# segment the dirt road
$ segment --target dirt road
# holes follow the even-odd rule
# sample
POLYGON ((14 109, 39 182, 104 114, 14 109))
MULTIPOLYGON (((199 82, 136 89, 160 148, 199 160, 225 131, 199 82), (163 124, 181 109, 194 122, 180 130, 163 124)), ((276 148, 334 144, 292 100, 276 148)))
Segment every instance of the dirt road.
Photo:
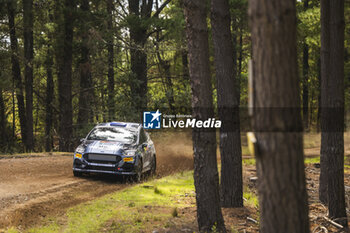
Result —
MULTIPOLYGON (((72 173, 72 156, 52 156, 22 158, 0 159, 0 229, 5 229, 10 226, 15 226, 20 229, 24 229, 35 224, 40 222, 44 217, 51 216, 57 216, 63 213, 68 208, 81 203, 89 201, 104 195, 124 188, 132 184, 123 183, 122 180, 115 177, 98 175, 85 176, 81 178, 74 177, 72 173)), ((191 141, 185 135, 175 138, 165 137, 155 140, 158 161, 157 176, 161 177, 169 174, 183 170, 191 169, 193 165, 192 158, 192 148, 191 141)))

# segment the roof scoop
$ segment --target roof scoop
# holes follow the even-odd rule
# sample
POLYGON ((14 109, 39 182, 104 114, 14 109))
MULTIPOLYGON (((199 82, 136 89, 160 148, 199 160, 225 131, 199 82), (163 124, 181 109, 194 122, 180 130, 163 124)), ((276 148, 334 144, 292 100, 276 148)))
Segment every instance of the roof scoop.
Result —
POLYGON ((127 124, 119 122, 112 122, 111 121, 110 126, 114 126, 125 127, 127 126, 127 124))

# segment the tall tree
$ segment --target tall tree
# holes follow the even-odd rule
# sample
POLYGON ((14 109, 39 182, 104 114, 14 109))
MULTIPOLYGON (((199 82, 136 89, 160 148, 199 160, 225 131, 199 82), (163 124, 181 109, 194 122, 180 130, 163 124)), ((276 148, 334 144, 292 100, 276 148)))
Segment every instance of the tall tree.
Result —
POLYGON ((300 107, 300 96, 297 60, 296 33, 296 8, 294 0, 250 0, 249 9, 252 31, 253 76, 254 82, 254 105, 253 126, 256 133, 257 143, 256 165, 259 182, 258 189, 260 208, 260 231, 270 233, 309 232, 307 196, 306 190, 304 164, 302 134, 302 125, 300 107))
POLYGON ((34 147, 33 128, 33 58, 34 54, 33 47, 33 0, 23 0, 23 24, 24 30, 23 28, 24 42, 24 55, 25 73, 24 71, 25 79, 25 83, 26 105, 26 138, 25 145, 27 151, 32 151, 34 147))
POLYGON ((51 50, 51 46, 48 46, 48 48, 46 60, 46 73, 47 77, 46 92, 46 109, 45 130, 45 134, 46 138, 45 143, 45 149, 46 151, 50 151, 52 150, 53 142, 52 134, 53 116, 53 111, 54 89, 53 73, 52 71, 53 61, 52 56, 53 54, 51 50))
POLYGON ((321 46, 321 70, 322 68, 321 99, 322 108, 321 115, 321 158, 320 197, 324 198, 326 191, 327 195, 327 200, 330 218, 347 227, 347 217, 345 205, 344 180, 344 30, 345 26, 344 19, 344 0, 321 0, 321 12, 322 16, 321 21, 322 39, 321 46), (325 35, 328 31, 329 35, 325 35))
POLYGON ((236 75, 237 77, 234 61, 236 57, 231 55, 235 52, 232 41, 230 26, 231 23, 228 0, 211 0, 211 18, 215 58, 215 62, 217 86, 217 93, 218 115, 222 122, 222 126, 220 132, 221 175, 220 189, 221 193, 221 202, 223 207, 243 207, 243 201, 242 163, 242 158, 239 115, 239 94, 237 94, 239 88, 237 84, 236 75))
POLYGON ((152 14, 153 4, 154 0, 145 0, 141 1, 137 0, 128 0, 129 8, 129 28, 131 45, 130 54, 131 70, 134 76, 134 81, 131 86, 131 90, 133 97, 134 107, 136 112, 142 112, 147 106, 147 82, 148 84, 147 71, 148 68, 147 63, 147 53, 145 49, 145 45, 149 37, 153 33, 149 31, 152 20, 151 19, 157 18, 161 12, 171 0, 165 0, 156 11, 152 14))
POLYGON ((26 141, 26 118, 24 98, 21 71, 19 60, 18 47, 18 42, 16 32, 15 21, 15 17, 16 1, 11 1, 7 3, 9 23, 10 38, 11 46, 11 54, 12 74, 15 85, 16 91, 16 96, 18 108, 18 112, 20 123, 22 142, 25 143, 26 141))
POLYGON ((132 72, 135 77, 135 81, 131 87, 132 94, 135 98, 135 109, 138 113, 142 111, 146 108, 147 102, 147 55, 144 47, 148 38, 147 33, 148 26, 147 21, 151 16, 153 4, 153 0, 142 1, 136 0, 128 0, 129 4, 129 10, 130 14, 133 19, 133 23, 130 24, 130 38, 132 46, 130 50, 131 68, 132 72))
POLYGON ((91 110, 91 102, 92 82, 90 54, 89 41, 90 41, 89 37, 91 21, 91 15, 90 11, 89 0, 82 0, 80 8, 81 11, 79 16, 79 29, 81 37, 81 41, 80 48, 81 55, 79 63, 80 81, 79 109, 77 121, 77 124, 81 127, 85 126, 88 122, 90 118, 91 110))
POLYGON ((74 11, 76 6, 74 0, 65 0, 63 8, 63 22, 64 23, 60 22, 61 25, 58 27, 60 38, 58 38, 59 47, 58 58, 58 83, 59 105, 59 151, 70 151, 72 148, 71 139, 73 130, 72 127, 72 120, 73 116, 72 107, 72 49, 73 37, 74 11))
MULTIPOLYGON (((54 99, 54 81, 53 76, 54 54, 53 47, 52 45, 54 37, 53 32, 49 30, 48 33, 46 56, 44 65, 46 70, 46 91, 45 108, 46 112, 45 119, 45 151, 50 152, 53 146, 53 122, 54 116, 53 112, 54 108, 53 109, 54 99)), ((52 23, 54 22, 54 16, 50 10, 48 10, 48 14, 49 22, 52 23)))
POLYGON ((7 132, 7 122, 5 108, 5 102, 3 96, 3 91, 1 87, 0 88, 0 129, 1 133, 0 138, 0 146, 3 148, 7 146, 6 144, 9 142, 9 136, 7 132))
MULTIPOLYGON (((330 0, 322 0, 321 3, 321 76, 320 74, 321 80, 321 97, 320 95, 321 103, 321 108, 319 109, 320 113, 321 131, 323 126, 322 125, 326 124, 326 112, 322 113, 325 109, 323 109, 327 103, 325 98, 330 94, 324 93, 328 91, 326 80, 329 80, 330 71, 329 63, 330 65, 330 27, 329 23, 330 17, 330 0), (325 123, 322 122, 325 121, 325 123)), ((319 189, 319 198, 322 203, 327 204, 328 202, 328 191, 327 181, 328 173, 327 171, 328 167, 328 163, 326 153, 322 152, 325 150, 325 143, 322 143, 322 139, 325 140, 327 135, 323 133, 321 136, 320 168, 319 189)))
POLYGON ((115 88, 114 67, 114 35, 113 30, 114 32, 113 25, 113 10, 114 6, 113 4, 113 0, 107 0, 107 30, 108 28, 107 36, 107 40, 108 62, 108 118, 110 122, 114 119, 115 111, 115 88))
MULTIPOLYGON (((199 120, 205 120, 214 117, 213 106, 211 80, 209 66, 209 56, 208 33, 206 18, 206 2, 199 0, 184 0, 184 9, 186 21, 186 26, 187 40, 189 55, 189 69, 191 82, 193 117, 199 120)), ((220 207, 220 203, 216 151, 216 135, 215 130, 206 130, 199 128, 195 128, 192 132, 193 145, 194 151, 194 180, 196 192, 197 214, 198 225, 201 232, 210 232, 214 226, 220 231, 225 231, 224 222, 220 207)))
MULTIPOLYGON (((309 83, 308 85, 309 79, 309 47, 305 37, 303 45, 303 79, 302 83, 303 89, 302 95, 303 105, 303 121, 304 129, 308 129, 309 127, 309 83)), ((304 0, 304 8, 305 12, 308 8, 309 2, 309 0, 304 0)))

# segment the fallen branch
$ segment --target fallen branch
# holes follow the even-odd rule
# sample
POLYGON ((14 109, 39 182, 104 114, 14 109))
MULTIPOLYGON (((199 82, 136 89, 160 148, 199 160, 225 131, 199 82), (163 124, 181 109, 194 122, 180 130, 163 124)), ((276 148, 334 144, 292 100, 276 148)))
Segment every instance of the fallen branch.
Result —
POLYGON ((329 222, 333 225, 339 228, 343 229, 343 226, 339 224, 325 216, 324 215, 324 219, 329 222))
POLYGON ((254 222, 256 224, 258 224, 258 221, 250 217, 247 217, 247 220, 254 222))
POLYGON ((314 229, 312 233, 319 233, 323 232, 328 233, 327 227, 326 229, 324 226, 318 225, 320 226, 318 226, 314 229), (316 230, 318 230, 319 228, 320 230, 316 232, 316 230))

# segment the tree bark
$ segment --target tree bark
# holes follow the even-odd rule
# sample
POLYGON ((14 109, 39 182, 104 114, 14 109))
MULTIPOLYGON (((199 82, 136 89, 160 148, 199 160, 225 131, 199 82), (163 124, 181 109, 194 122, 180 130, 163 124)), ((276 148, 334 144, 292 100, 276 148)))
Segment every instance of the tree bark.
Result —
POLYGON ((45 150, 48 152, 52 150, 53 144, 52 128, 53 122, 53 108, 52 108, 54 97, 54 85, 52 68, 53 64, 53 54, 52 49, 50 45, 49 44, 47 50, 46 65, 47 82, 46 85, 46 107, 45 128, 45 150))
POLYGON ((250 0, 249 11, 252 29, 252 43, 254 86, 254 105, 253 125, 257 140, 256 162, 258 178, 258 191, 260 207, 260 232, 276 233, 309 232, 307 194, 306 190, 304 164, 302 134, 302 124, 300 106, 300 96, 297 60, 296 33, 296 9, 294 0, 281 1, 277 0, 250 0))
POLYGON ((72 146, 71 139, 73 130, 72 127, 72 119, 73 115, 72 110, 72 53, 73 31, 73 25, 74 21, 73 12, 75 9, 75 1, 71 0, 65 0, 64 8, 64 18, 62 27, 63 33, 57 33, 62 35, 63 38, 59 38, 62 44, 60 45, 61 52, 58 56, 59 63, 58 78, 59 106, 60 111, 59 118, 59 151, 72 151, 72 146))
MULTIPOLYGON (((188 51, 185 49, 184 48, 181 52, 182 71, 182 82, 184 89, 187 86, 190 78, 189 77, 188 59, 188 51)), ((185 38, 184 39, 185 41, 185 38)))
MULTIPOLYGON (((162 77, 164 76, 165 81, 163 81, 165 92, 166 98, 167 98, 170 111, 169 113, 172 114, 176 114, 175 107, 175 103, 174 94, 173 85, 170 68, 171 68, 170 61, 171 60, 166 60, 162 59, 161 54, 160 55, 158 44, 157 47, 157 56, 159 63, 159 71, 162 77)), ((157 34, 157 43, 159 43, 159 37, 157 34)))
POLYGON ((0 140, 0 144, 2 152, 5 152, 2 150, 9 146, 9 144, 10 138, 8 137, 7 124, 5 109, 5 105, 3 97, 3 91, 1 87, 0 90, 0 133, 1 131, 0 140))
POLYGON ((34 149, 33 126, 33 58, 34 54, 33 47, 33 0, 23 0, 23 18, 24 28, 23 32, 24 38, 24 50, 25 74, 26 108, 26 139, 25 143, 26 151, 31 151, 34 149))
POLYGON ((242 27, 240 30, 239 43, 239 48, 238 65, 238 77, 240 81, 242 71, 242 67, 243 53, 243 37, 242 33, 243 35, 243 31, 242 27))
POLYGON ((20 121, 21 134, 23 145, 26 141, 26 124, 25 105, 24 100, 23 87, 21 75, 20 62, 19 64, 18 43, 16 34, 15 21, 15 1, 7 3, 8 10, 9 24, 10 37, 11 47, 11 52, 12 74, 15 85, 16 91, 16 96, 18 108, 19 121, 20 121))
POLYGON ((321 14, 325 14, 321 19, 322 36, 324 37, 328 28, 329 37, 323 38, 321 43, 322 49, 322 54, 321 58, 322 62, 322 82, 321 86, 322 90, 322 95, 321 99, 322 103, 321 120, 321 170, 320 183, 323 182, 323 188, 322 192, 327 192, 327 197, 329 213, 329 217, 347 228, 347 218, 345 204, 344 179, 344 30, 345 26, 344 19, 344 0, 321 0, 321 14))
POLYGON ((220 130, 220 143, 221 165, 221 179, 220 186, 221 202, 223 207, 243 207, 242 161, 241 140, 240 133, 239 110, 238 88, 236 75, 235 62, 236 56, 231 55, 237 51, 233 47, 230 26, 231 21, 230 18, 229 5, 227 0, 212 0, 211 5, 211 18, 213 38, 217 86, 217 93, 218 115, 222 122, 222 126, 220 130))
MULTIPOLYGON (((191 81, 193 117, 199 120, 211 119, 214 115, 213 108, 212 91, 209 64, 209 56, 208 33, 206 18, 206 3, 200 0, 184 0, 184 9, 186 21, 186 28, 189 57, 189 68, 191 81)), ((220 202, 218 176, 216 154, 216 134, 215 130, 205 130, 202 128, 195 128, 192 133, 194 153, 194 180, 196 192, 197 212, 197 219, 200 232, 208 232, 212 231, 214 226, 219 231, 225 231, 224 222, 220 207, 220 202)))
MULTIPOLYGON (((322 81, 321 72, 321 55, 317 60, 317 68, 318 86, 317 85, 318 93, 318 106, 317 117, 317 121, 316 125, 317 133, 321 132, 320 131, 321 125, 320 127, 321 110, 321 79, 322 81)), ((319 54, 321 54, 320 52, 319 50, 319 54)))
MULTIPOLYGON (((326 80, 330 79, 329 75, 330 75, 329 71, 330 53, 330 27, 329 23, 330 17, 330 0, 321 0, 321 110, 321 120, 320 118, 321 124, 321 133, 324 124, 323 121, 325 120, 325 124, 327 123, 325 118, 326 115, 323 116, 322 112, 327 113, 326 111, 326 96, 328 96, 327 91, 328 90, 326 80)), ((322 203, 328 205, 328 191, 327 180, 328 176, 327 169, 327 165, 328 163, 326 153, 324 152, 326 143, 322 141, 326 139, 323 134, 324 136, 321 135, 321 141, 320 164, 320 169, 319 192, 319 198, 322 203)))
MULTIPOLYGON (((304 130, 307 130, 309 127, 309 104, 309 87, 308 83, 309 77, 309 61, 308 63, 309 55, 309 48, 305 38, 304 40, 303 47, 303 82, 302 87, 303 85, 303 92, 302 96, 303 100, 303 122, 304 130)), ((304 0, 304 9, 305 11, 309 8, 308 7, 309 0, 304 0)))
POLYGON ((137 22, 130 24, 130 39, 132 44, 132 48, 130 49, 131 65, 131 70, 135 77, 135 79, 131 87, 131 93, 132 91, 135 112, 140 112, 144 111, 147 107, 147 85, 148 81, 147 76, 147 55, 144 46, 148 38, 147 33, 147 27, 144 21, 151 16, 153 1, 144 1, 140 4, 140 0, 129 0, 129 10, 130 14, 137 22))
MULTIPOLYGON (((50 152, 48 151, 52 151, 53 145, 53 135, 52 131, 54 118, 53 109, 54 111, 53 103, 54 105, 54 83, 53 76, 54 54, 54 49, 52 45, 53 43, 54 37, 52 32, 48 32, 48 38, 46 56, 45 65, 47 78, 46 81, 46 92, 45 107, 46 111, 45 120, 45 151, 50 152)), ((54 15, 51 11, 49 14, 49 22, 52 23, 54 22, 53 17, 54 19, 54 15)))
POLYGON ((90 54, 90 49, 88 44, 90 39, 89 40, 90 20, 90 13, 89 0, 82 0, 80 8, 81 12, 81 16, 79 20, 80 34, 82 36, 81 43, 81 56, 79 64, 80 80, 79 110, 78 115, 77 121, 77 125, 81 128, 87 125, 90 118, 92 104, 91 103, 92 96, 91 94, 92 88, 92 84, 90 54))
POLYGON ((113 120, 115 116, 115 93, 114 66, 114 45, 113 14, 112 15, 113 7, 113 0, 108 0, 107 3, 107 12, 108 16, 107 23, 108 33, 107 37, 108 65, 108 109, 109 109, 108 113, 108 117, 109 121, 113 121, 113 120))

